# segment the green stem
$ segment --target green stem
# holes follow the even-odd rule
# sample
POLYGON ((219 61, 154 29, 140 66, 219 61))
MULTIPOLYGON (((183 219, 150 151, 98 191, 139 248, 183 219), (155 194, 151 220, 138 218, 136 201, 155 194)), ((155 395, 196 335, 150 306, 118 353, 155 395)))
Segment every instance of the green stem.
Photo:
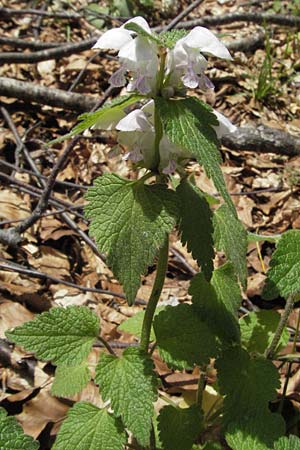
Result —
POLYGON ((270 345, 266 350, 265 355, 265 357, 269 359, 273 359, 274 356, 283 331, 286 325, 293 307, 294 303, 294 295, 290 295, 287 300, 286 302, 285 309, 282 315, 280 320, 276 331, 272 341, 270 345))
POLYGON ((146 308, 142 327, 140 348, 147 353, 150 339, 150 335, 152 323, 155 311, 163 286, 168 262, 169 240, 167 235, 164 243, 162 248, 160 249, 157 267, 156 277, 153 286, 151 294, 146 308))

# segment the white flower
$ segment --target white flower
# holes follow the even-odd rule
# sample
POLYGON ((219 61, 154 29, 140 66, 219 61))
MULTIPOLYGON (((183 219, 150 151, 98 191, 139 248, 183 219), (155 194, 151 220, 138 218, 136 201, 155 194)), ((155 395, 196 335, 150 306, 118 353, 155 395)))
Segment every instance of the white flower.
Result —
POLYGON ((173 85, 178 83, 181 78, 184 85, 189 88, 194 88, 198 86, 203 90, 215 87, 203 73, 207 66, 207 61, 202 53, 212 55, 224 59, 231 59, 230 53, 222 42, 221 42, 207 29, 203 27, 196 27, 184 37, 178 40, 168 56, 167 64, 167 68, 170 78, 168 84, 173 85))
POLYGON ((231 121, 218 111, 214 110, 214 113, 217 118, 219 125, 217 126, 213 126, 216 132, 218 138, 220 139, 225 135, 233 132, 237 130, 237 127, 231 123, 231 121))
POLYGON ((136 33, 123 27, 127 24, 135 23, 145 30, 149 34, 151 34, 151 30, 146 20, 141 17, 137 17, 128 20, 125 24, 118 28, 107 31, 97 41, 93 48, 100 49, 104 49, 111 48, 115 50, 119 50, 118 57, 120 58, 121 66, 110 78, 110 83, 116 87, 124 86, 126 83, 125 73, 129 70, 132 75, 132 79, 128 86, 128 91, 137 91, 143 94, 148 94, 155 89, 156 78, 158 67, 157 45, 146 37, 139 35, 135 37, 136 33))
MULTIPOLYGON (((125 117, 116 125, 116 129, 119 130, 118 137, 119 144, 127 147, 131 150, 126 154, 125 159, 129 159, 135 163, 143 160, 143 167, 151 168, 153 163, 155 147, 154 110, 154 101, 150 100, 140 109, 134 110, 125 117)), ((177 165, 191 156, 190 152, 185 151, 170 142, 166 135, 161 138, 159 150, 160 156, 160 168, 163 173, 168 174, 175 172, 177 165)))

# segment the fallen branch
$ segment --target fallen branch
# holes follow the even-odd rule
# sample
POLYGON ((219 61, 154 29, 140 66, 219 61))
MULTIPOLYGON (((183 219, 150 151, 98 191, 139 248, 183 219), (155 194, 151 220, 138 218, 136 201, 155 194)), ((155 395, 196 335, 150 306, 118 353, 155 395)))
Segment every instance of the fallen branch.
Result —
POLYGON ((78 20, 82 18, 81 14, 76 13, 62 12, 52 12, 34 9, 14 9, 2 7, 0 7, 0 14, 3 17, 22 16, 27 15, 40 16, 52 18, 55 18, 71 20, 78 20))
POLYGON ((97 37, 93 37, 77 43, 68 44, 64 44, 54 48, 50 48, 34 52, 29 53, 19 52, 4 52, 0 53, 0 63, 26 63, 30 64, 53 59, 59 59, 65 57, 88 50, 95 44, 98 38, 97 37))
MULTIPOLYGON (((219 16, 204 16, 201 18, 182 22, 176 25, 175 28, 183 28, 188 29, 192 28, 196 26, 204 26, 208 27, 213 26, 229 24, 236 22, 251 22, 263 25, 264 23, 269 24, 292 27, 300 28, 300 17, 289 15, 278 14, 260 13, 245 12, 241 13, 232 13, 226 14, 219 16)), ((161 32, 165 28, 162 26, 153 28, 157 32, 161 32)))
POLYGON ((0 36, 0 45, 6 45, 12 47, 24 49, 27 48, 35 50, 40 50, 44 49, 55 48, 65 44, 63 42, 59 43, 60 42, 50 42, 34 41, 30 41, 23 39, 13 38, 6 36, 0 36))
POLYGON ((85 112, 96 106, 99 99, 79 94, 67 92, 63 90, 55 89, 51 88, 51 89, 33 83, 16 80, 4 77, 0 77, 0 95, 19 99, 29 103, 33 102, 52 106, 74 111, 85 112))
POLYGON ((246 150, 265 153, 269 152, 283 155, 292 156, 300 155, 300 137, 297 137, 283 131, 262 125, 258 125, 256 128, 244 127, 239 128, 233 133, 228 134, 222 138, 222 144, 229 149, 240 150, 246 150))

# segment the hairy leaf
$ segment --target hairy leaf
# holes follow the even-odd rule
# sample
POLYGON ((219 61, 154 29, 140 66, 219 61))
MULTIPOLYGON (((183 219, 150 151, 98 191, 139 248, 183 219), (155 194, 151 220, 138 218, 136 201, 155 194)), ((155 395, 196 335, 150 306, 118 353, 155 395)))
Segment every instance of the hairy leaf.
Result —
POLYGON ((184 37, 188 34, 188 31, 183 29, 173 29, 173 30, 162 32, 158 35, 163 45, 168 48, 172 49, 175 45, 178 40, 184 37))
POLYGON ((83 132, 93 126, 104 129, 110 129, 110 125, 112 121, 117 122, 125 116, 124 109, 129 106, 135 103, 144 98, 144 97, 137 95, 125 95, 117 98, 110 102, 108 102, 101 108, 94 112, 81 114, 78 118, 80 122, 73 128, 71 132, 65 135, 53 140, 48 143, 48 145, 52 145, 63 141, 83 132))
POLYGON ((100 390, 102 397, 105 401, 110 399, 114 414, 121 417, 124 424, 133 434, 142 446, 147 446, 149 442, 151 426, 151 421, 154 411, 153 403, 157 397, 157 381, 153 369, 153 363, 148 354, 142 352, 136 348, 129 348, 124 351, 122 357, 118 358, 112 355, 102 355, 96 369, 96 375, 95 380, 99 385, 100 390))
POLYGON ((239 278, 244 288, 246 286, 247 276, 246 254, 247 250, 247 234, 242 224, 226 205, 223 205, 217 209, 214 215, 214 229, 215 227, 214 237, 215 243, 218 250, 223 250, 229 261, 231 261, 239 278))
POLYGON ((179 369, 191 368, 196 364, 201 365, 207 363, 210 357, 215 357, 217 350, 215 336, 206 324, 200 318, 196 308, 191 305, 183 304, 173 307, 167 307, 166 310, 157 315, 154 321, 154 327, 158 348, 161 355, 165 362, 171 367, 179 369))
POLYGON ((163 445, 163 450, 191 450, 193 444, 195 440, 199 435, 203 426, 203 419, 202 414, 198 405, 194 405, 189 408, 176 408, 170 405, 168 405, 161 409, 158 419, 158 426, 160 434, 160 439, 163 445))
POLYGON ((278 242, 277 247, 270 262, 270 268, 267 274, 267 282, 263 294, 264 298, 269 299, 276 298, 279 294, 283 297, 287 298, 289 295, 300 294, 300 230, 289 230, 283 234, 278 242))
POLYGON ((73 408, 69 410, 67 419, 63 423, 61 427, 52 450, 123 450, 126 439, 126 435, 121 422, 112 415, 108 413, 106 409, 100 409, 89 403, 81 402, 76 404, 73 408))
POLYGON ((196 98, 192 97, 181 99, 165 99, 158 96, 155 100, 155 107, 158 108, 163 127, 164 132, 172 143, 190 152, 204 168, 208 177, 212 179, 217 189, 220 193, 227 204, 233 215, 236 215, 235 208, 228 193, 220 166, 221 162, 221 158, 219 150, 217 137, 215 131, 212 126, 220 124, 219 123, 211 108, 200 100, 196 98))
MULTIPOLYGON (((242 337, 242 342, 249 352, 255 352, 263 354, 270 345, 272 341, 280 319, 280 315, 278 312, 270 310, 264 310, 266 311, 251 312, 245 316, 240 321, 240 325, 242 337)), ((279 349, 280 349, 286 346, 289 340, 289 334, 286 328, 284 330, 279 343, 279 349)))
POLYGON ((152 263, 159 249, 163 244, 167 233, 171 231, 175 224, 177 217, 176 194, 162 185, 145 185, 140 181, 134 182, 123 179, 113 174, 108 174, 96 179, 94 187, 90 188, 86 197, 89 203, 86 207, 86 216, 92 220, 90 228, 90 232, 95 238, 100 250, 108 253, 108 263, 112 268, 115 275, 123 285, 129 304, 133 303, 140 284, 140 277, 152 263))
POLYGON ((179 225, 179 229, 181 233, 181 238, 183 245, 187 244, 188 251, 192 253, 193 258, 197 261, 208 281, 211 277, 213 269, 214 247, 213 238, 212 213, 206 199, 204 194, 197 187, 185 180, 183 180, 178 187, 176 191, 180 200, 179 205, 180 218, 179 225))
POLYGON ((71 306, 66 308, 52 308, 50 311, 37 315, 34 320, 28 322, 10 331, 6 332, 6 336, 13 342, 23 347, 28 351, 34 352, 38 358, 48 361, 52 361, 56 365, 61 364, 70 366, 79 364, 86 358, 90 351, 92 345, 99 333, 99 318, 91 311, 86 307, 71 306))
POLYGON ((216 366, 218 373, 218 380, 221 393, 225 395, 223 421, 226 433, 226 439, 233 450, 247 450, 254 449, 264 450, 272 447, 273 442, 283 434, 285 428, 283 419, 279 415, 270 413, 268 406, 268 402, 276 398, 276 390, 280 385, 278 372, 272 362, 261 357, 251 359, 249 354, 244 350, 238 347, 233 347, 226 350, 220 359, 217 361, 216 366))
POLYGON ((14 416, 7 416, 7 413, 4 408, 0 408, 0 450, 38 450, 39 446, 38 442, 34 441, 33 438, 25 434, 24 433, 22 427, 18 423, 14 416))
POLYGON ((275 443, 274 450, 299 450, 300 448, 300 438, 294 435, 290 435, 289 437, 282 437, 275 443))
POLYGON ((242 301, 240 289, 232 265, 227 263, 213 272, 213 276, 210 283, 206 281, 202 273, 197 274, 191 281, 189 292, 193 297, 192 301, 194 306, 199 312, 200 317, 205 321, 218 337, 227 341, 235 341, 239 342, 240 338, 240 334, 237 317, 237 311, 242 301))
POLYGON ((74 395, 82 390, 87 384, 91 378, 91 374, 88 368, 87 364, 83 363, 81 365, 75 366, 57 366, 55 373, 55 378, 51 388, 52 395, 60 397, 69 397, 74 395))

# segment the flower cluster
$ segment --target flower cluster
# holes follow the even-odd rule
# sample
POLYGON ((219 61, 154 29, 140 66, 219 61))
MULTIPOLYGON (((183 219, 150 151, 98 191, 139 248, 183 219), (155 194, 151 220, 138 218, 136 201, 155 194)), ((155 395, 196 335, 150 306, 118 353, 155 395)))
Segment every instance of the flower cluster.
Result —
MULTIPOLYGON (((106 49, 110 48, 118 51, 121 67, 110 77, 110 83, 117 88, 126 85, 125 72, 131 72, 132 79, 127 88, 128 91, 137 91, 143 94, 150 94, 155 95, 157 77, 159 62, 158 54, 159 52, 157 43, 148 37, 153 35, 149 26, 145 19, 140 16, 127 21, 123 26, 107 31, 99 38, 93 48, 100 49, 106 49), (134 32, 124 27, 131 23, 136 24, 145 31, 145 35, 138 35, 134 32)), ((184 37, 178 40, 173 48, 167 50, 164 85, 165 88, 171 87, 175 90, 181 83, 188 88, 198 88, 205 90, 214 87, 204 73, 208 63, 203 53, 224 59, 231 59, 230 53, 222 42, 217 39, 215 35, 205 28, 197 26, 184 37)))
MULTIPOLYGON (((203 53, 225 59, 232 59, 226 47, 208 30, 202 27, 196 27, 185 36, 177 40, 172 49, 159 48, 157 41, 151 38, 153 34, 146 20, 141 17, 136 17, 126 22, 123 26, 107 31, 102 35, 94 46, 97 50, 110 48, 117 50, 121 66, 110 78, 111 85, 122 88, 126 83, 126 73, 130 71, 131 79, 127 86, 128 92, 136 92, 145 96, 152 98, 158 95, 169 97, 182 90, 182 87, 191 88, 199 87, 202 91, 213 88, 213 85, 204 72, 208 63, 203 53), (138 34, 126 28, 126 24, 137 24, 145 33, 138 34)), ((145 168, 152 168, 155 146, 154 101, 152 99, 147 101, 145 105, 127 114, 121 110, 107 118, 105 122, 101 121, 96 124, 96 128, 116 129, 118 133, 118 141, 121 147, 125 147, 129 149, 124 158, 136 163, 145 168)), ((174 172, 176 168, 190 158, 191 154, 171 143, 166 135, 162 135, 159 145, 159 169, 162 173, 169 174, 174 172)), ((221 114, 214 111, 220 125, 214 127, 218 137, 235 130, 235 126, 221 114)))

